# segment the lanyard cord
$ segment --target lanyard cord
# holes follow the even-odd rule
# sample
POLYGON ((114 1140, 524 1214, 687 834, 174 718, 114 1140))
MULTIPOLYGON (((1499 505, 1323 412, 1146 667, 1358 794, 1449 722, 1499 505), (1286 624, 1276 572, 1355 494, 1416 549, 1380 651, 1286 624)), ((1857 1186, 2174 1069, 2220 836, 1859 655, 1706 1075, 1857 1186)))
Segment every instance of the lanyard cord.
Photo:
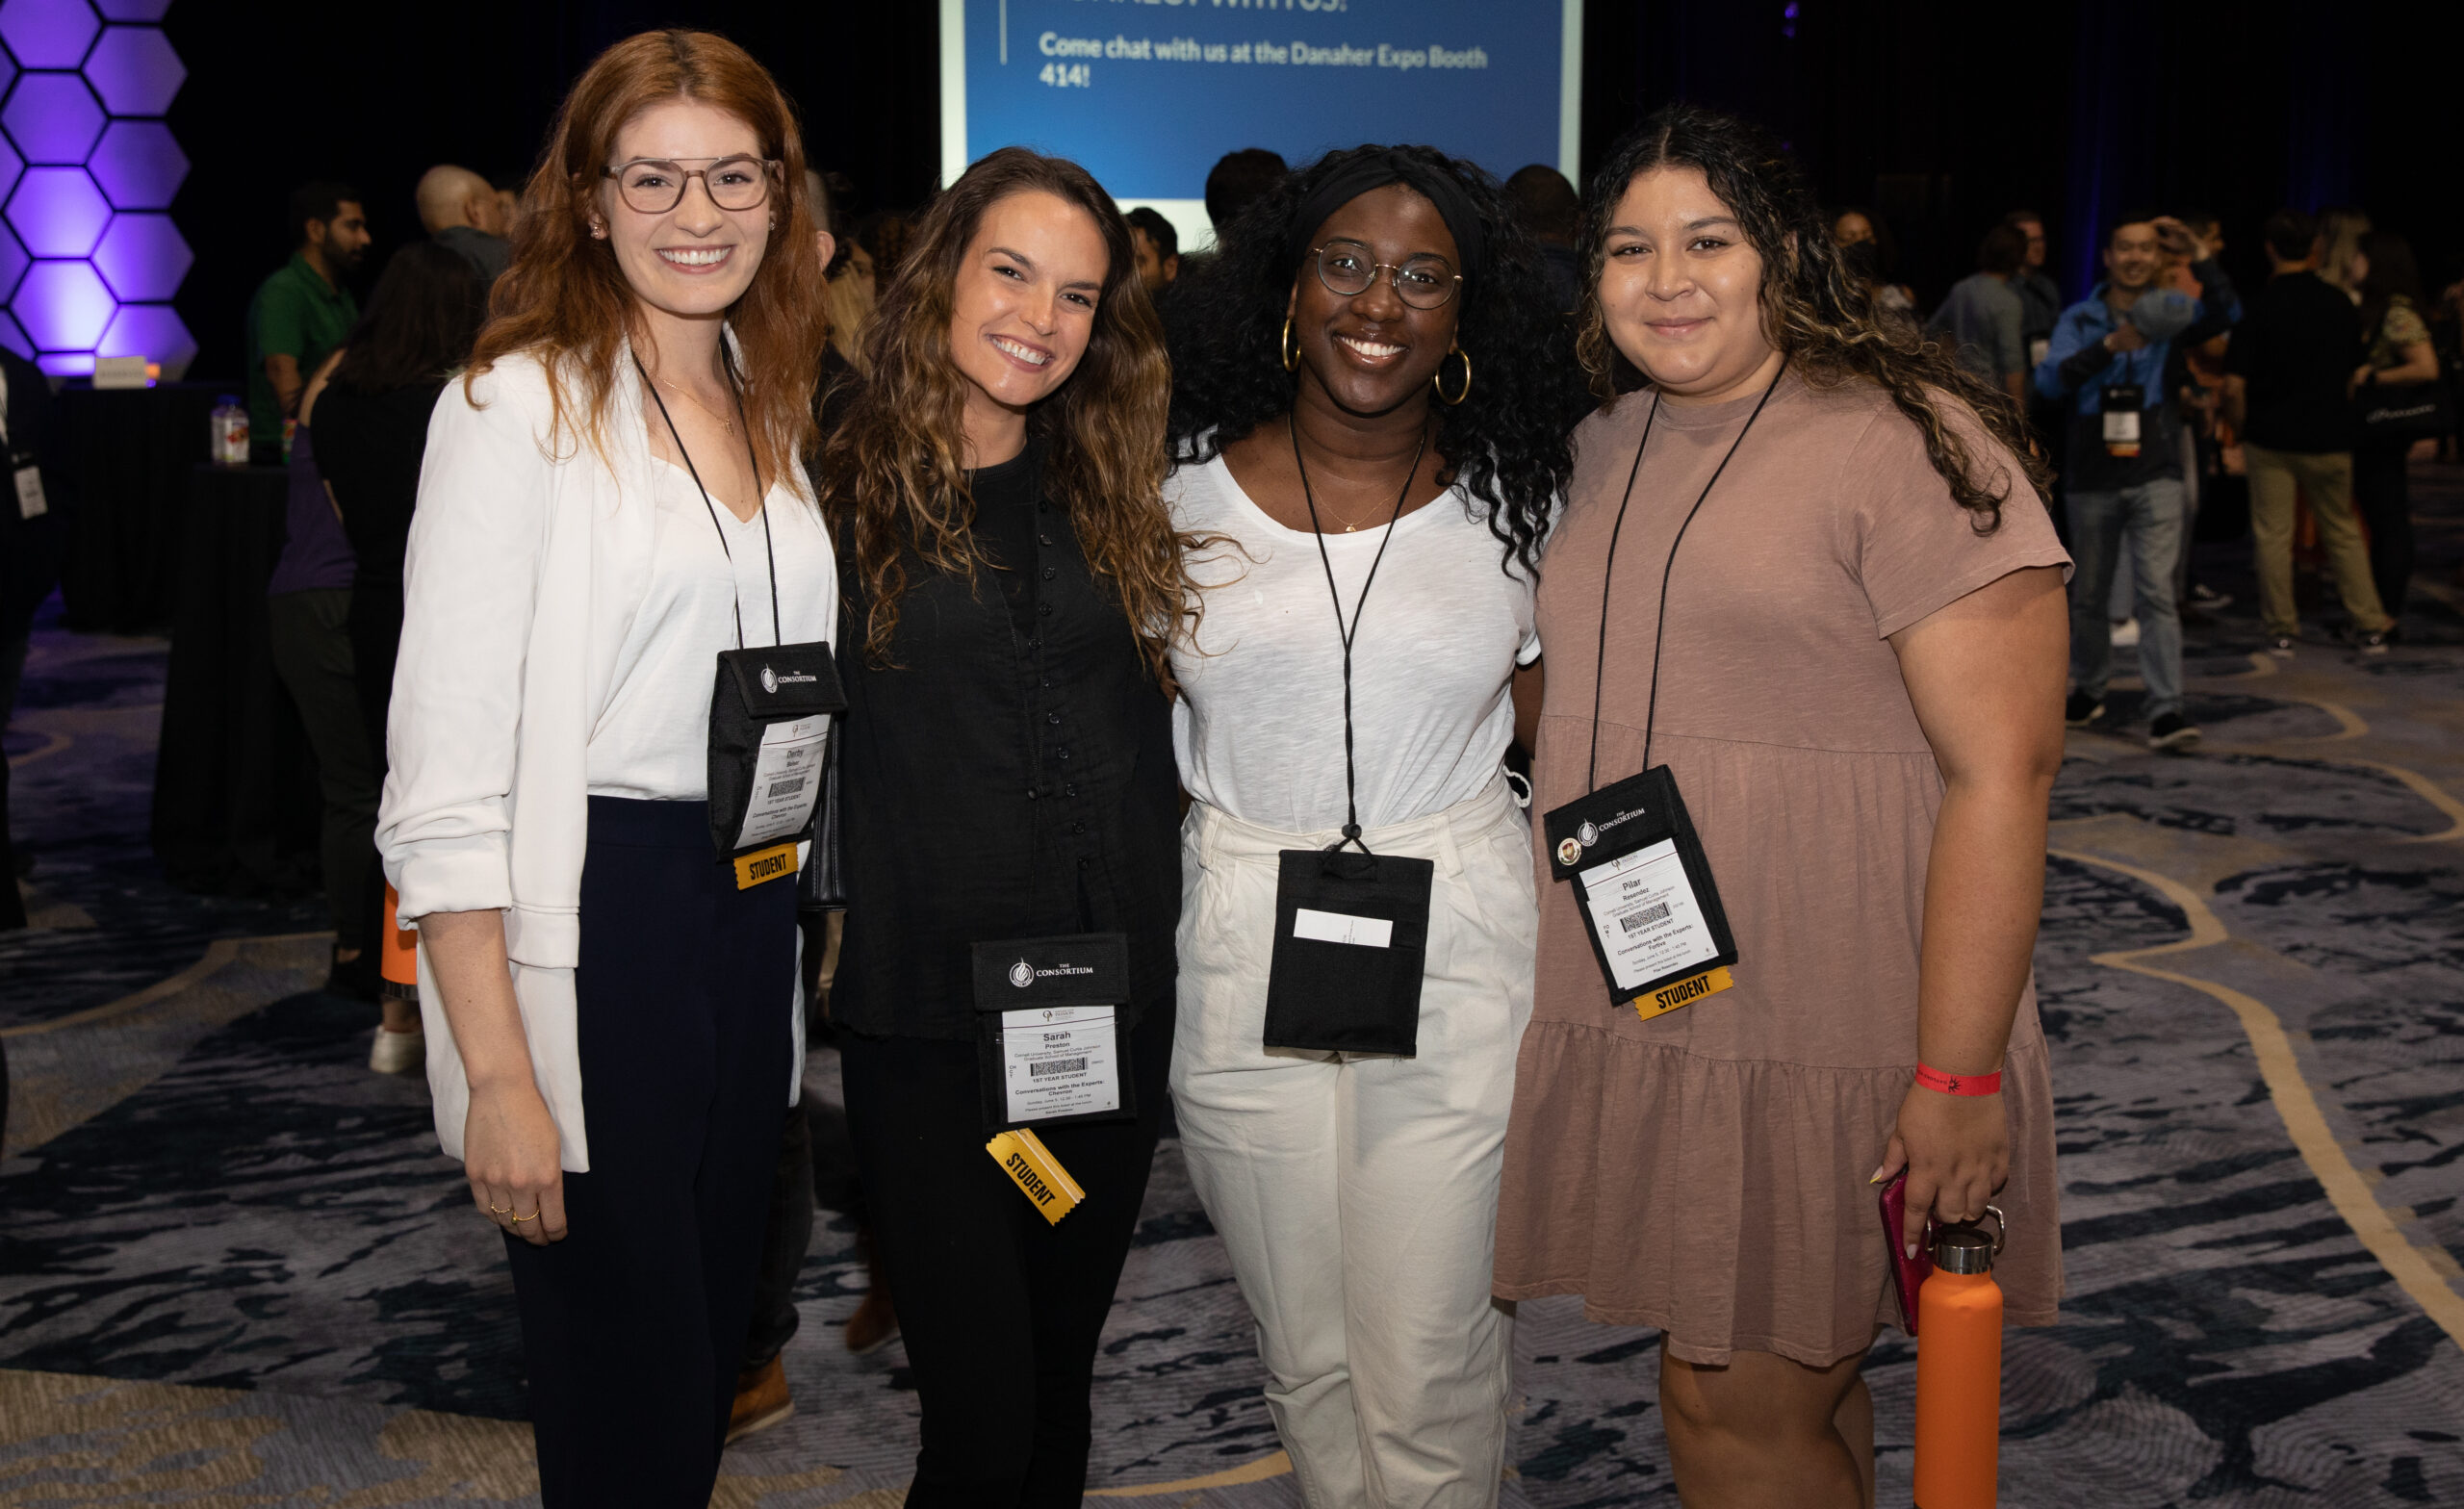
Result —
MULTIPOLYGON (((1649 767, 1670 575, 1680 547, 1691 523, 1774 393, 1787 365, 1784 354, 1780 368, 1682 521, 1664 562, 1656 619, 1654 651, 1642 761, 1645 770, 1649 767)), ((1616 518, 1604 566, 1599 644, 1595 667, 1595 690, 1586 792, 1597 789, 1598 742, 1605 667, 1605 640, 1615 556, 1623 523, 1660 400, 1656 389, 1616 518)))
POLYGON ((1331 848, 1340 849, 1346 841, 1371 853, 1360 837, 1362 831, 1357 818, 1351 683, 1351 652, 1367 598, 1426 449, 1429 428, 1423 424, 1419 448, 1399 493, 1388 525, 1358 596, 1348 625, 1296 434, 1296 420, 1288 414, 1287 424, 1318 548, 1337 619, 1343 657, 1347 796, 1347 821, 1342 831, 1344 838, 1331 848))
MULTIPOLYGON (((652 379, 636 355, 632 359, 668 429, 687 471, 702 497, 731 569, 732 607, 734 614, 738 649, 744 648, 740 595, 734 586, 732 550, 709 497, 685 446, 652 379)), ((774 645, 783 645, 776 575, 775 548, 766 505, 759 508, 763 525, 774 624, 774 645)), ((740 422, 746 422, 739 394, 735 388, 732 356, 726 360, 731 391, 740 422)), ((760 493, 757 456, 752 449, 748 422, 746 440, 757 497, 760 493)))

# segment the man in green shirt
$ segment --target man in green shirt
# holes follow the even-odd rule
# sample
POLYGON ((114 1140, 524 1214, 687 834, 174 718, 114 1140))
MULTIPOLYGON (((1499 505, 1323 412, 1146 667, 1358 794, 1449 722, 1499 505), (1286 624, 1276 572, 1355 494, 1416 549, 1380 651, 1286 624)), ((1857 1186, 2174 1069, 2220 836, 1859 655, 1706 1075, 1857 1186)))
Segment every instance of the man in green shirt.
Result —
POLYGON ((324 358, 344 341, 358 319, 357 306, 342 279, 361 263, 372 239, 357 191, 337 183, 317 182, 293 191, 289 217, 296 249, 289 262, 261 284, 248 307, 246 341, 251 452, 260 465, 279 461, 285 419, 295 416, 305 384, 324 358))

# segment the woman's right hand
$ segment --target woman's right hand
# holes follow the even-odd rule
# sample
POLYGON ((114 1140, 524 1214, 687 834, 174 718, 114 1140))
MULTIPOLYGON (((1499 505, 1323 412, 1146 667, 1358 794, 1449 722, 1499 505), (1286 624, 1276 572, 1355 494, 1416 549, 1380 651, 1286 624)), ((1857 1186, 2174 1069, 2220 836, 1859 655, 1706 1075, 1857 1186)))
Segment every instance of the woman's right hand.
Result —
POLYGON ((536 1246, 562 1240, 567 1234, 558 1130, 534 1084, 526 1079, 501 1086, 473 1088, 464 1133, 466 1173, 475 1204, 496 1224, 536 1246))

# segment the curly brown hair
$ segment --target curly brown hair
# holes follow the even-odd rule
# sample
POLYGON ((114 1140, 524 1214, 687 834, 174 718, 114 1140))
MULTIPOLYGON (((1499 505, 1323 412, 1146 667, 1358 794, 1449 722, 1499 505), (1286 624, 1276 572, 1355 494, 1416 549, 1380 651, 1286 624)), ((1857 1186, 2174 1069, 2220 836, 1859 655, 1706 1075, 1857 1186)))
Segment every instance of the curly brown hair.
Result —
POLYGON ((1087 349, 1076 370, 1028 416, 1031 442, 1043 448, 1042 484, 1045 496, 1067 512, 1092 572, 1116 593, 1158 681, 1169 685, 1168 648, 1195 622, 1197 610, 1184 566, 1182 544, 1161 497, 1170 377, 1158 319, 1138 279, 1126 226, 1110 196, 1076 163, 1008 146, 980 159, 924 213, 897 268, 877 269, 884 282, 864 352, 865 381, 856 390, 843 422, 826 439, 817 470, 825 514, 850 551, 864 601, 866 658, 886 666, 911 550, 930 569, 967 576, 989 564, 971 533, 975 508, 962 461, 965 379, 953 361, 950 343, 957 278, 987 212, 1011 194, 1042 191, 1089 213, 1100 230, 1110 258, 1087 349))
POLYGON ((798 486, 798 460, 812 447, 815 356, 826 341, 822 265, 807 188, 805 156, 793 109, 769 73, 737 44, 711 33, 672 29, 643 33, 613 44, 593 61, 566 96, 525 192, 510 265, 490 293, 491 317, 473 350, 465 385, 504 357, 522 352, 539 357, 548 373, 556 436, 571 426, 603 452, 603 422, 623 364, 620 345, 633 333, 640 309, 608 243, 591 237, 590 223, 618 132, 641 110, 667 99, 684 97, 716 106, 751 126, 765 157, 784 164, 769 190, 776 213, 760 264, 728 317, 741 362, 741 395, 758 473, 798 486))
POLYGON ((1588 187, 1584 212, 1584 274, 1577 350, 1597 396, 1611 402, 1648 380, 1613 345, 1598 296, 1609 226, 1619 201, 1636 176, 1660 167, 1699 169, 1761 257, 1760 302, 1766 338, 1811 386, 1831 388, 1861 380, 1878 384, 1922 434, 1929 460, 1981 534, 1994 531, 2013 491, 2007 471, 1984 468, 1947 408, 1969 410, 1988 436, 2010 449, 2040 506, 2052 485, 2052 473, 2015 401, 1958 365, 1952 351, 1935 341, 1895 339, 1876 317, 1869 289, 1844 265, 1814 196, 1797 167, 1766 133, 1739 117, 1682 102, 1663 107, 1616 145, 1588 187))

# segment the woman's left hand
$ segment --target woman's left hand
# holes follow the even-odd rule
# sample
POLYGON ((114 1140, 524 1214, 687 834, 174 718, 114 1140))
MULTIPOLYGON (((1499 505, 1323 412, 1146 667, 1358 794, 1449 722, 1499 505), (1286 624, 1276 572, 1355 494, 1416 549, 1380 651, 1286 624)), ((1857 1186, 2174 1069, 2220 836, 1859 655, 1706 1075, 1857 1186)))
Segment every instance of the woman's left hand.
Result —
POLYGON ((1982 1217, 1990 1197, 2007 1184, 2010 1164, 2008 1120, 2002 1093, 1965 1097, 1912 1086, 1903 1101, 1876 1183, 1885 1181, 1905 1167, 1909 1174, 1902 1239, 1905 1250, 1912 1256, 1923 1238, 1927 1219, 1947 1222, 1982 1217))

